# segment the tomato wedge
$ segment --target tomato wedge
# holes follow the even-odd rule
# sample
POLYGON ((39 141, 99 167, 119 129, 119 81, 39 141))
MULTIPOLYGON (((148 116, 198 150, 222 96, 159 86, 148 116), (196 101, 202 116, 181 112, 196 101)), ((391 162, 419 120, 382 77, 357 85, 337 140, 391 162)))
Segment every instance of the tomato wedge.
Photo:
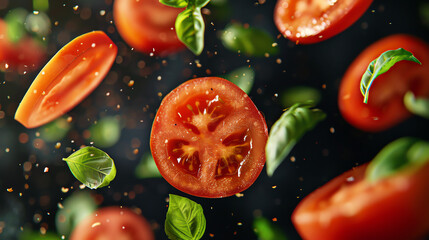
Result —
POLYGON ((155 238, 150 225, 144 217, 135 213, 129 209, 120 207, 105 207, 92 214, 80 222, 73 231, 70 237, 70 240, 106 240, 110 239, 119 240, 154 240, 155 238))
POLYGON ((159 0, 115 0, 113 9, 113 13, 115 24, 122 38, 132 47, 139 51, 147 54, 152 53, 162 56, 177 52, 185 47, 177 37, 175 29, 175 21, 178 14, 184 9, 180 9, 166 6, 160 3, 159 0))
POLYGON ((164 98, 156 115, 152 128, 150 144, 152 154, 161 174, 171 185, 184 192, 196 196, 214 198, 229 196, 240 192, 250 187, 259 175, 265 163, 265 146, 268 135, 267 127, 263 117, 249 97, 238 87, 225 79, 214 77, 192 79, 186 82, 175 89, 164 98))
POLYGON ((19 106, 15 115, 15 119, 28 128, 32 128, 40 126, 53 120, 66 113, 78 104, 96 88, 107 74, 116 57, 117 51, 117 47, 104 32, 99 31, 95 31, 77 37, 65 46, 48 62, 35 79, 25 95, 19 106))
POLYGON ((355 59, 346 72, 339 87, 338 103, 341 114, 349 123, 355 127, 365 131, 374 132, 381 131, 390 128, 409 117, 411 115, 404 105, 403 100, 406 92, 412 91, 416 97, 429 97, 429 45, 417 38, 412 36, 401 34, 389 36, 378 41, 368 47, 355 59), (363 97, 360 91, 360 82, 362 77, 371 61, 377 58, 384 52, 388 50, 394 50, 399 48, 403 48, 413 54, 423 64, 421 65, 407 61, 401 61, 396 64, 388 71, 376 78, 372 85, 370 94, 368 104, 363 103, 363 97))
POLYGON ((353 169, 335 178, 303 199, 293 213, 292 218, 293 223, 301 236, 308 240, 324 239, 335 240, 363 240, 372 240, 387 239, 392 240, 417 239, 428 233, 429 229, 429 183, 429 163, 416 171, 405 171, 384 179, 374 182, 364 181, 364 176, 367 165, 363 165, 353 169))
POLYGON ((274 20, 277 27, 282 34, 287 38, 295 42, 306 44, 316 43, 330 38, 343 31, 359 19, 362 14, 366 11, 371 4, 373 0, 343 0, 339 1, 335 0, 278 0, 274 12, 274 20))

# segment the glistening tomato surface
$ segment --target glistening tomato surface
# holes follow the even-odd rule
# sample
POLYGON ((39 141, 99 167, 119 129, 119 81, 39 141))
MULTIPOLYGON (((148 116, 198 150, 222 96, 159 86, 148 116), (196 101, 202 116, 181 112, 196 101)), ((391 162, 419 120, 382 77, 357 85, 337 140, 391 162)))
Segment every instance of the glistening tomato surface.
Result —
POLYGON ((7 23, 0 19, 0 69, 5 69, 16 70, 21 73, 35 70, 40 67, 42 62, 46 59, 46 48, 31 38, 26 36, 24 37, 16 43, 12 43, 8 38, 7 31, 7 23))
POLYGON ((154 235, 150 225, 143 217, 126 208, 114 207, 108 207, 98 210, 79 223, 73 231, 69 240, 144 240, 155 240, 154 235))
POLYGON ((49 122, 66 113, 79 103, 97 87, 106 75, 113 63, 117 53, 117 47, 106 34, 100 31, 95 31, 77 37, 65 46, 48 62, 35 79, 25 95, 19 106, 15 115, 15 119, 28 128, 32 128, 37 127, 49 122))
POLYGON ((114 2, 113 13, 115 24, 122 38, 132 47, 143 53, 153 53, 157 55, 165 55, 176 52, 184 48, 184 46, 178 39, 174 28, 177 15, 184 10, 166 6, 160 3, 159 0, 142 0, 138 1, 134 0, 115 0, 114 2))
POLYGON ((360 166, 345 173, 332 180, 303 199, 292 215, 292 220, 300 235, 306 240, 363 240, 372 240, 387 239, 391 240, 416 239, 423 236, 429 232, 429 190, 429 163, 417 171, 411 170, 402 172, 387 178, 371 183, 363 179, 367 165, 360 166))
POLYGON ((412 91, 416 97, 429 97, 429 47, 426 43, 419 39, 408 35, 392 35, 376 42, 364 50, 354 61, 349 67, 342 80, 339 90, 338 102, 340 111, 343 117, 352 125, 362 130, 374 132, 384 130, 397 124, 411 115, 403 104, 403 100, 404 96, 407 91, 412 91), (421 65, 413 62, 405 61, 398 62, 387 72, 381 75, 374 80, 370 91, 368 104, 363 103, 364 98, 360 91, 360 82, 362 77, 371 61, 377 58, 384 52, 388 50, 394 50, 399 48, 403 48, 413 54, 423 64, 421 65))
POLYGON ((287 38, 293 41, 303 44, 309 44, 322 41, 332 37, 341 32, 357 21, 362 14, 366 11, 371 4, 373 0, 343 0, 339 1, 325 0, 278 0, 275 8, 274 17, 275 24, 281 33, 287 38))
POLYGON ((194 79, 186 82, 175 89, 164 98, 157 113, 153 124, 150 143, 152 154, 162 176, 172 185, 182 191, 195 196, 215 198, 229 196, 243 191, 253 184, 263 168, 265 161, 265 147, 268 133, 266 124, 263 117, 249 97, 238 87, 225 79, 214 77, 194 79))

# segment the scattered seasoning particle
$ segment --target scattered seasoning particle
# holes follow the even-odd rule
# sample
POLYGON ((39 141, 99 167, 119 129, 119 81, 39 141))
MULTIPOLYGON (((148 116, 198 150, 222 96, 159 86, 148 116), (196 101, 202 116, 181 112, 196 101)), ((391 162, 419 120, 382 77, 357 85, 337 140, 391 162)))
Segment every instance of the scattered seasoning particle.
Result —
POLYGON ((332 134, 335 133, 335 129, 332 127, 331 126, 330 131, 332 134))
POLYGON ((47 167, 44 168, 44 173, 45 173, 49 172, 49 168, 47 167))
POLYGON ((238 226, 242 226, 243 225, 242 222, 238 222, 237 224, 238 226))
POLYGON ((61 147, 61 143, 59 142, 58 142, 55 144, 55 148, 58 149, 61 147))
POLYGON ((13 188, 8 188, 7 191, 9 192, 13 192, 13 188))
POLYGON ((238 196, 239 198, 244 196, 244 194, 242 193, 239 193, 235 194, 237 198, 238 196))
POLYGON ((291 162, 295 162, 296 160, 297 159, 293 156, 291 156, 290 159, 291 162))
POLYGON ((69 188, 62 187, 61 190, 63 193, 67 193, 69 190, 69 188))
POLYGON ((274 185, 273 184, 272 189, 276 189, 277 187, 278 186, 274 185))
POLYGON ((128 86, 131 87, 134 85, 134 80, 130 80, 128 83, 128 86))
POLYGON ((71 120, 73 120, 71 116, 70 115, 67 119, 68 124, 69 123, 73 121, 71 120))

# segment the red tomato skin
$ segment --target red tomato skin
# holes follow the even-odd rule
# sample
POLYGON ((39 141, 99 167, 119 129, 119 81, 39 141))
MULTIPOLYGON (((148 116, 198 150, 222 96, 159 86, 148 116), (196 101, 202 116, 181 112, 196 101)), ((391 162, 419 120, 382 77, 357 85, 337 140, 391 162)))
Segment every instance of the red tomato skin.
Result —
POLYGON ((19 42, 15 43, 10 42, 7 35, 7 23, 0 19, 0 69, 4 70, 8 70, 17 71, 20 73, 33 71, 39 68, 41 64, 45 61, 46 57, 46 48, 32 39, 31 37, 26 36, 22 38, 19 42))
POLYGON ((143 53, 149 54, 152 53, 159 56, 165 56, 180 51, 185 47, 177 37, 175 29, 175 21, 179 13, 184 10, 163 5, 157 0, 143 0, 139 1, 131 0, 117 0, 114 2, 113 13, 114 21, 120 35, 130 46, 143 53))
MULTIPOLYGON (((218 198, 227 197, 243 191, 250 187, 255 181, 261 172, 265 163, 265 146, 268 136, 268 131, 265 120, 249 97, 239 88, 234 84, 224 79, 216 77, 207 77, 189 80, 170 92, 163 100, 155 117, 151 133, 150 146, 152 154, 159 170, 164 179, 177 189, 188 194, 200 197, 211 198, 218 198), (242 116, 248 116, 231 123, 226 123, 225 126, 230 126, 228 131, 234 132, 235 128, 247 127, 252 128, 249 135, 252 139, 253 146, 251 155, 241 167, 241 176, 228 177, 215 180, 211 178, 197 177, 184 173, 178 169, 170 158, 168 153, 166 140, 173 138, 172 135, 179 138, 188 140, 192 138, 192 133, 175 129, 179 125, 175 119, 171 116, 177 115, 176 106, 185 102, 194 95, 193 90, 202 88, 206 91, 221 89, 225 92, 219 94, 227 103, 231 98, 243 105, 246 109, 241 110, 235 109, 235 111, 240 112, 242 116), (248 127, 251 125, 255 127, 248 127)), ((206 144, 205 139, 211 139, 211 136, 203 136, 196 143, 196 145, 206 149, 204 155, 213 158, 206 163, 207 167, 199 172, 203 175, 210 175, 209 172, 214 171, 215 166, 212 160, 216 160, 218 152, 223 150, 217 147, 220 142, 212 141, 206 144)), ((205 93, 197 92, 197 95, 205 93)))
MULTIPOLYGON (((328 15, 329 23, 325 21, 321 21, 328 26, 322 30, 315 30, 321 26, 314 25, 310 22, 306 22, 314 32, 305 36, 297 36, 297 28, 302 26, 297 26, 289 19, 290 11, 290 6, 294 6, 299 0, 278 0, 274 12, 274 21, 277 27, 283 36, 299 44, 310 44, 317 43, 330 38, 340 33, 346 29, 359 19, 372 3, 372 0, 352 0, 351 3, 345 3, 348 7, 340 6, 340 10, 334 9, 331 11, 333 12, 340 15, 334 19, 329 19, 330 11, 315 13, 319 16, 314 16, 316 19, 321 17, 325 13, 328 15)), ((337 4, 342 4, 339 0, 337 4)), ((302 35, 306 33, 298 33, 302 35)), ((309 19, 312 20, 313 16, 309 19)))
POLYGON ((117 51, 117 47, 104 32, 98 31, 94 31, 82 35, 74 39, 60 50, 45 66, 38 75, 29 88, 18 108, 15 115, 16 120, 28 128, 35 128, 47 123, 61 116, 66 113, 78 104, 92 92, 101 82, 107 74, 116 57, 117 51))
POLYGON ((359 166, 335 178, 306 197, 301 201, 292 214, 292 221, 302 238, 308 240, 360 240, 364 239, 369 240, 390 239, 388 240, 419 239, 429 232, 429 193, 429 163, 419 169, 406 171, 371 184, 363 179, 367 165, 359 166))
POLYGON ((111 206, 113 207, 105 207, 98 210, 94 213, 80 222, 75 228, 70 236, 70 240, 95 240, 99 239, 112 240, 154 240, 155 238, 150 225, 144 217, 135 213, 127 208, 117 207, 111 206))
POLYGON ((416 96, 423 97, 429 97, 429 46, 421 40, 415 37, 402 34, 388 36, 378 41, 368 47, 355 59, 346 72, 343 78, 339 88, 338 102, 340 111, 345 120, 355 127, 364 131, 375 132, 386 130, 403 121, 411 115, 405 107, 403 103, 403 97, 407 91, 412 91, 416 96), (360 91, 360 83, 362 76, 371 62, 384 52, 388 50, 394 50, 399 48, 403 48, 412 53, 423 64, 421 65, 413 62, 405 61, 398 62, 387 72, 381 75, 375 79, 370 90, 368 104, 363 103, 364 98, 360 91))

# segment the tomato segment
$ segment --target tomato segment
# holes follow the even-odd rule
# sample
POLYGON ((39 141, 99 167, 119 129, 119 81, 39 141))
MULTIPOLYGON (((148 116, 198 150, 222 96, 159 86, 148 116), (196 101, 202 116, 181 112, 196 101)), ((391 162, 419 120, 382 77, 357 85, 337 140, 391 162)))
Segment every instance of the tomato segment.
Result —
POLYGON ((265 145, 268 133, 265 120, 247 95, 235 85, 228 81, 220 78, 211 77, 191 80, 181 85, 165 97, 156 115, 151 134, 151 150, 155 161, 163 177, 176 188, 192 195, 211 198, 229 196, 247 189, 254 182, 264 166, 265 160, 265 145))
POLYGON ((80 102, 96 88, 106 75, 113 63, 117 52, 117 47, 106 34, 100 31, 95 31, 77 37, 61 49, 46 65, 41 71, 31 85, 20 104, 14 118, 28 128, 32 128, 40 126, 53 120, 69 111, 80 102))
POLYGON ((332 37, 341 32, 357 21, 362 14, 366 11, 372 2, 372 0, 344 0, 340 1, 332 0, 278 0, 274 14, 274 19, 277 27, 284 36, 290 40, 304 44, 316 43, 332 37))
POLYGON ((406 92, 411 91, 418 97, 429 97, 429 46, 420 39, 407 35, 398 34, 387 37, 378 41, 371 45, 366 49, 355 59, 346 72, 340 85, 338 100, 339 108, 342 115, 350 124, 362 130, 374 132, 387 129, 397 124, 411 115, 404 105, 403 99, 406 92), (413 55, 423 64, 421 65, 407 61, 402 61, 397 63, 387 72, 381 75, 373 82, 369 99, 368 104, 363 103, 363 97, 360 91, 360 81, 370 62, 377 58, 381 54, 388 50, 392 50, 402 48, 414 54, 413 55))

